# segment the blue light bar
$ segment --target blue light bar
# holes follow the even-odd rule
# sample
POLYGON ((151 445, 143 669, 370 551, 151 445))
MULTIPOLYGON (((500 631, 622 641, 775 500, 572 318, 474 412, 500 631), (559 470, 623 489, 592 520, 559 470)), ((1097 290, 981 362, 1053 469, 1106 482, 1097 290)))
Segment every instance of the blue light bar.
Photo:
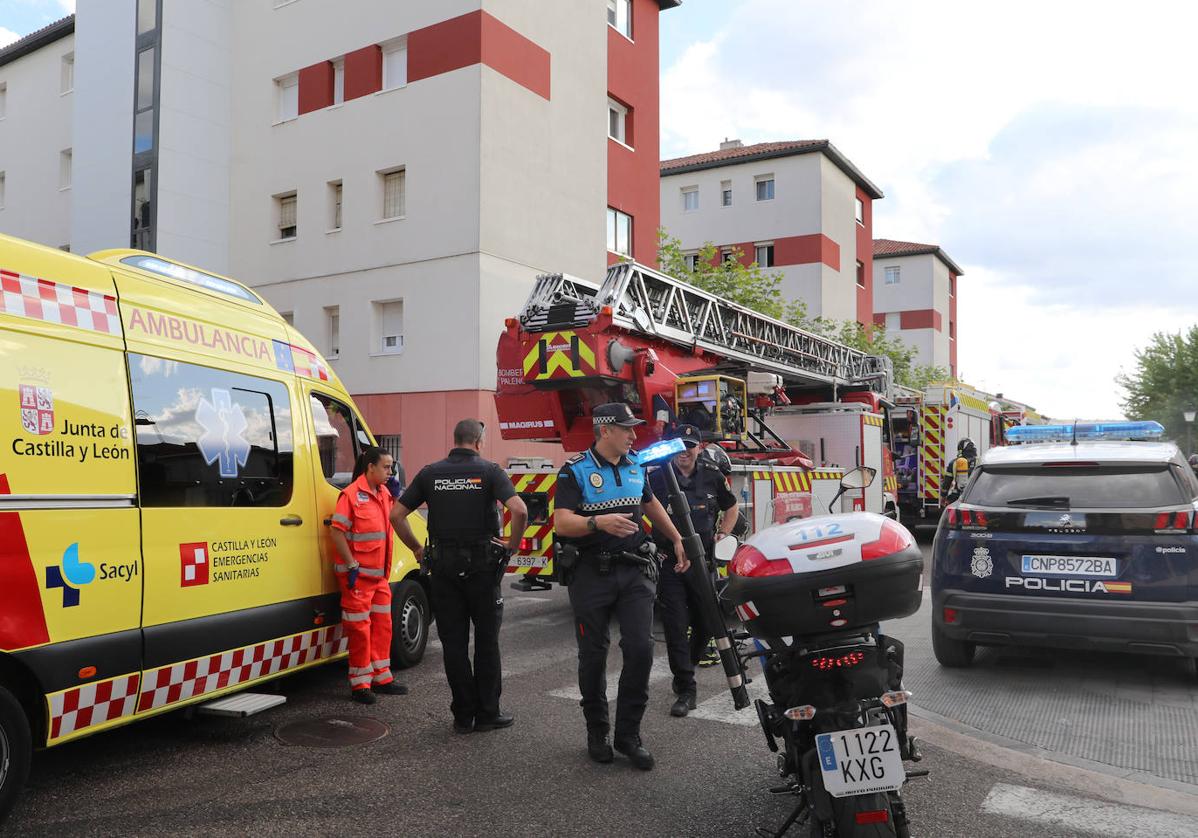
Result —
POLYGON ((1164 435, 1164 428, 1160 423, 1154 421, 1080 422, 1075 425, 1071 424, 1013 426, 1005 431, 1007 442, 1014 444, 1040 442, 1070 442, 1075 438, 1079 441, 1131 441, 1158 440, 1164 435))
POLYGON ((681 439, 675 438, 654 443, 638 453, 636 458, 638 463, 642 465, 647 465, 664 460, 685 449, 685 442, 681 439))

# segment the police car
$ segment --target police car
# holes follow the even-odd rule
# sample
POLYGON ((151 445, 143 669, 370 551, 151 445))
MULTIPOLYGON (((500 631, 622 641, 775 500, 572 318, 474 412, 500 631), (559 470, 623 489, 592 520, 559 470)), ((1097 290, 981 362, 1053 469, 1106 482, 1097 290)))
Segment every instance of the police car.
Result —
POLYGON ((1198 480, 1175 445, 1158 441, 1164 428, 1154 421, 1016 427, 1008 430, 1008 443, 1018 443, 986 452, 958 502, 945 509, 934 541, 932 574, 934 654, 942 666, 959 667, 972 663, 977 645, 1031 645, 1198 657, 1198 480))

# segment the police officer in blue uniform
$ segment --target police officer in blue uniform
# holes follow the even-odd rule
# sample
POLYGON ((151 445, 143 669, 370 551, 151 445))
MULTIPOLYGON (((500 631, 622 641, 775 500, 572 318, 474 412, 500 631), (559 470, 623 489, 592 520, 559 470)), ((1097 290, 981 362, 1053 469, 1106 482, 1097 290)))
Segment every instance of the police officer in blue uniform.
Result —
MULTIPOLYGON (((669 463, 649 473, 651 490, 675 520, 680 518, 669 508, 670 491, 663 468, 672 468, 688 503, 691 519, 696 533, 701 537, 708 562, 712 562, 715 542, 729 535, 738 522, 738 505, 718 464, 711 457, 701 456, 702 436, 694 425, 680 425, 674 436, 684 441, 686 449, 672 457, 669 463)), ((659 597, 662 603, 662 621, 676 699, 670 711, 673 716, 683 717, 696 706, 695 666, 709 639, 698 616, 700 592, 692 575, 708 568, 695 568, 688 574, 672 573, 673 559, 667 552, 663 556, 663 572, 659 587, 659 597)), ((653 538, 658 541, 656 530, 653 538)))
POLYGON ((559 572, 568 582, 579 652, 579 687, 588 736, 588 753, 595 762, 610 763, 613 759, 606 685, 609 624, 613 615, 619 620, 623 661, 617 700, 614 747, 641 770, 651 769, 655 761, 640 739, 640 725, 648 699, 648 684, 653 655, 652 618, 660 562, 640 523, 644 513, 674 557, 674 572, 685 573, 689 565, 678 530, 650 490, 643 468, 629 455, 640 423, 625 403, 600 404, 592 412, 595 440, 591 448, 569 460, 559 472, 555 495, 554 527, 558 540, 554 558, 559 572))

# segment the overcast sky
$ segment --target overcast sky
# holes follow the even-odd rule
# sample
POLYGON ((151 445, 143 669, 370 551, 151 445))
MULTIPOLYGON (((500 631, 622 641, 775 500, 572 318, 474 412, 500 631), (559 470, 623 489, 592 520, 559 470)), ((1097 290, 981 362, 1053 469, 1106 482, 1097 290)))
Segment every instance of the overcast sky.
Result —
MULTIPOLYGON (((1057 418, 1118 416, 1120 392, 1111 380, 1155 330, 1175 331, 1198 320, 1198 280, 1192 267, 1198 204, 1198 48, 1198 5, 1181 0, 1123 3, 1065 0, 987 4, 931 0, 836 2, 797 0, 689 0, 662 15, 662 156, 669 157, 713 149, 727 136, 752 141, 828 138, 887 194, 875 204, 874 236, 940 244, 966 271, 959 285, 959 368, 967 382, 1027 402, 1057 418)), ((74 0, 0 0, 0 45, 74 10, 74 0)))
POLYGON ((688 0, 662 16, 662 157, 712 150, 727 136, 752 141, 828 138, 887 194, 875 203, 874 236, 939 244, 965 269, 959 288, 959 369, 969 383, 1028 403, 1057 418, 1121 416, 1113 375, 1134 365, 1133 351, 1156 330, 1175 330, 1198 321, 1198 278, 1193 267, 1198 217, 1198 48, 1198 5, 1184 2, 1009 2, 994 4, 909 0, 905 2, 803 2, 799 0, 688 0))

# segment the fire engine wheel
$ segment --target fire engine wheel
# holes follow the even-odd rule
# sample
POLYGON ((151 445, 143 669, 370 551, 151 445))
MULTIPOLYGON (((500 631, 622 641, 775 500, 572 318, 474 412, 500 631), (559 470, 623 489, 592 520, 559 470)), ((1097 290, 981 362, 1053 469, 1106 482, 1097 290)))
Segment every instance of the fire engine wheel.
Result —
POLYGON ((426 592, 419 582, 407 578, 394 588, 392 603, 392 624, 393 628, 391 658, 396 667, 408 668, 417 664, 422 660, 429 637, 431 611, 426 592))
POLYGON ((13 695, 6 689, 0 686, 0 823, 11 809, 20 790, 26 781, 29 771, 32 751, 30 727, 22 707, 13 695))

